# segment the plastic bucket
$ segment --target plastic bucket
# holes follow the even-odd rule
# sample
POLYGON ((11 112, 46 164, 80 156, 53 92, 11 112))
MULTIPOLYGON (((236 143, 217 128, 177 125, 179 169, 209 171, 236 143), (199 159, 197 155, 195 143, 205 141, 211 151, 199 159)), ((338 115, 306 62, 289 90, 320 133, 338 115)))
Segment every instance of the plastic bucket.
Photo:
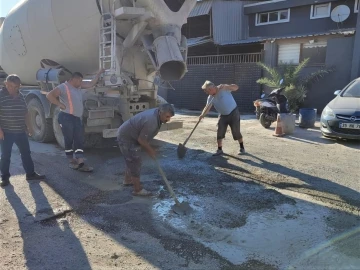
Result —
POLYGON ((317 109, 311 108, 303 108, 299 110, 299 126, 303 128, 311 128, 315 126, 316 119, 317 113, 317 109))
POLYGON ((283 133, 287 134, 293 134, 295 129, 295 127, 296 115, 294 114, 280 113, 280 117, 282 124, 283 133))

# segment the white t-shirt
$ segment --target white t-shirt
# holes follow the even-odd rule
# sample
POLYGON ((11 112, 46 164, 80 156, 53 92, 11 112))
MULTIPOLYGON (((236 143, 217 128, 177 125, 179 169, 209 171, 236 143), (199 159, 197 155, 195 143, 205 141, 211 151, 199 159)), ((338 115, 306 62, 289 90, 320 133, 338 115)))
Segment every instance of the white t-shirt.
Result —
POLYGON ((237 106, 236 102, 230 90, 222 89, 214 96, 209 95, 207 100, 207 104, 212 103, 216 110, 222 115, 229 115, 237 106))

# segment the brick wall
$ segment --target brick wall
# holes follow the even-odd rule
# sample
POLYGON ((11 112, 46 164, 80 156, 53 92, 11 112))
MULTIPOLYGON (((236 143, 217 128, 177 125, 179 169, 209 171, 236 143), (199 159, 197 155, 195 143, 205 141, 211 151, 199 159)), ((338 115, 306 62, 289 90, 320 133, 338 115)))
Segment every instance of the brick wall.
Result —
POLYGON ((172 82, 172 86, 176 89, 167 91, 167 101, 173 104, 178 108, 182 109, 197 110, 202 110, 206 103, 206 95, 201 88, 201 87, 206 80, 210 80, 216 84, 227 84, 236 83, 241 88, 233 94, 236 101, 241 112, 253 112, 254 110, 253 101, 260 97, 261 87, 256 82, 257 79, 261 77, 261 68, 254 63, 238 63, 236 64, 226 64, 192 65, 188 65, 188 72, 181 81, 172 82))

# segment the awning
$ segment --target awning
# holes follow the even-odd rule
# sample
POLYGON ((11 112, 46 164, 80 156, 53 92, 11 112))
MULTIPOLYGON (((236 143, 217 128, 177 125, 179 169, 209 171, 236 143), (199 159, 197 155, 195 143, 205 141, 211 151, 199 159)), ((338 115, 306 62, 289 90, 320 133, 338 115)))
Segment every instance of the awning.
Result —
POLYGON ((212 7, 212 0, 204 0, 202 1, 198 1, 193 9, 190 13, 188 17, 195 17, 204 15, 208 15, 212 7))
POLYGON ((187 39, 187 43, 188 47, 192 47, 207 43, 212 42, 212 40, 210 36, 202 36, 204 37, 200 37, 187 39))
POLYGON ((298 35, 300 34, 294 35, 284 36, 264 37, 251 37, 247 39, 235 41, 223 42, 218 45, 231 45, 244 44, 257 43, 261 43, 269 40, 273 40, 280 39, 280 40, 287 39, 291 39, 309 37, 323 36, 336 35, 353 35, 355 32, 355 28, 351 28, 349 29, 345 29, 333 30, 324 32, 316 33, 304 34, 298 35))

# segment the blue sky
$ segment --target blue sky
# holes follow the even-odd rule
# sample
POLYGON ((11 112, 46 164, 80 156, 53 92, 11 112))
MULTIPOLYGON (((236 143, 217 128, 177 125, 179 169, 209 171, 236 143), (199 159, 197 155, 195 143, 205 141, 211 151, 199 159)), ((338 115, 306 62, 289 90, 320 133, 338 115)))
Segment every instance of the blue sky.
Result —
POLYGON ((23 0, 0 0, 0 17, 5 17, 11 9, 13 7, 18 3, 22 1, 23 0))

